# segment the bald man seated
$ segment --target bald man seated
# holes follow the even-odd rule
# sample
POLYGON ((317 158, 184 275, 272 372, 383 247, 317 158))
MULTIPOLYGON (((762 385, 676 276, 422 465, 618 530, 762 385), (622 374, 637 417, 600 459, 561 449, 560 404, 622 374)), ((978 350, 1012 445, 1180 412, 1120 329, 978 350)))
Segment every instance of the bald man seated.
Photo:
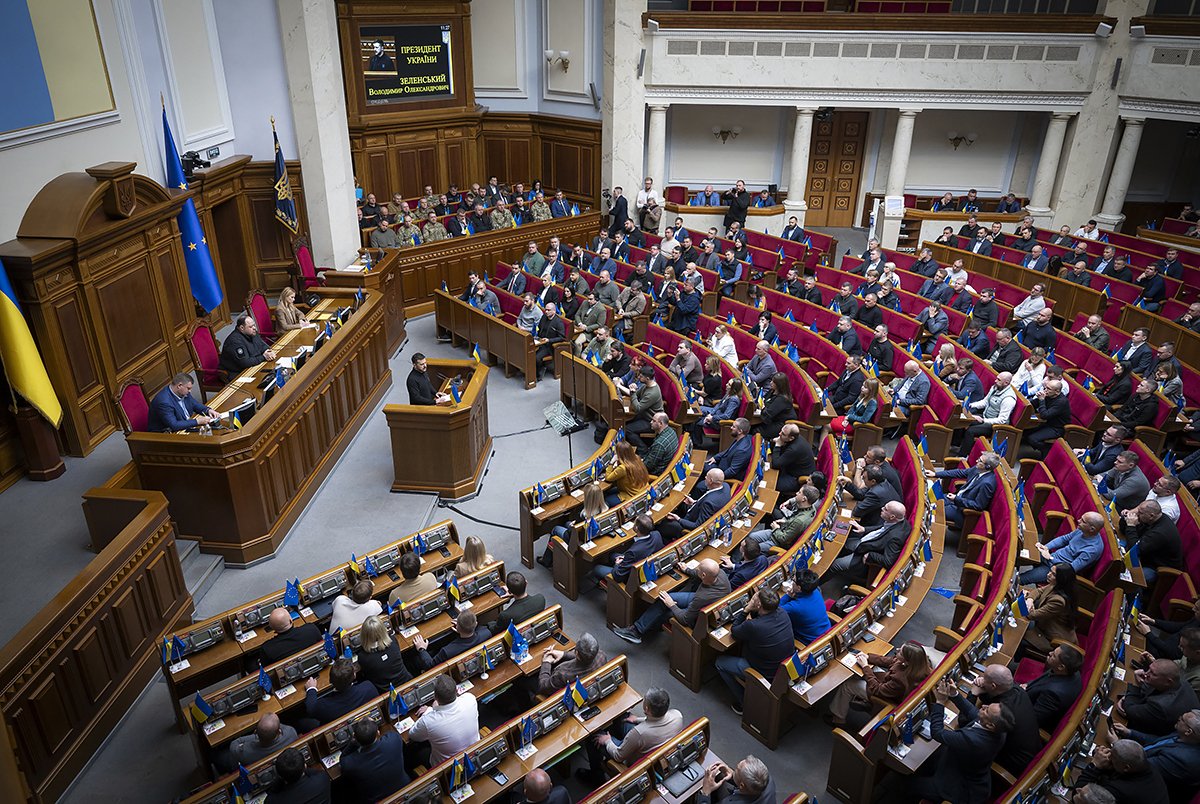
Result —
POLYGON ((229 770, 235 770, 238 764, 247 766, 279 751, 297 740, 297 732, 295 728, 282 722, 276 713, 267 713, 260 718, 253 733, 236 738, 230 745, 230 755, 232 760, 229 770))
POLYGON ((660 592, 657 599, 638 619, 631 627, 610 626, 614 633, 628 642, 640 644, 644 636, 657 632, 672 616, 689 629, 694 626, 702 609, 728 594, 731 590, 729 579, 716 561, 710 558, 701 560, 695 571, 699 584, 695 591, 660 592))
POLYGON ((1143 746, 1131 739, 1117 739, 1111 746, 1097 745, 1092 755, 1091 762, 1086 766, 1075 784, 1077 788, 1097 786, 1110 792, 1116 802, 1138 802, 1142 804, 1169 804, 1170 798, 1166 784, 1159 771, 1147 762, 1143 746))
POLYGON ((900 502, 891 500, 882 507, 878 524, 872 527, 865 527, 857 522, 851 522, 851 529, 840 555, 832 564, 825 580, 832 578, 842 578, 852 582, 864 580, 868 575, 881 568, 886 569, 894 565, 911 530, 907 517, 906 507, 900 502))
POLYGON ((549 775, 545 770, 538 768, 527 774, 521 791, 513 796, 513 804, 572 804, 572 799, 566 788, 560 785, 554 785, 549 775))
POLYGON ((1189 684, 1184 682, 1179 665, 1174 660, 1160 658, 1153 660, 1146 669, 1134 670, 1134 683, 1117 703, 1116 708, 1125 718, 1129 728, 1148 735, 1162 737, 1171 734, 1178 719, 1186 712, 1200 707, 1196 693, 1189 684))
POLYGON ((292 618, 291 613, 287 608, 279 607, 271 612, 268 623, 270 631, 276 635, 262 645, 252 663, 247 666, 248 671, 256 671, 259 663, 265 668, 323 640, 323 635, 316 623, 296 623, 292 618))
POLYGON ((971 684, 972 696, 979 707, 997 703, 1003 704, 1013 715, 1013 725, 995 760, 1010 773, 1019 776, 1037 754, 1042 745, 1035 708, 1026 690, 1015 684, 1012 673, 1007 666, 998 664, 988 666, 971 684))

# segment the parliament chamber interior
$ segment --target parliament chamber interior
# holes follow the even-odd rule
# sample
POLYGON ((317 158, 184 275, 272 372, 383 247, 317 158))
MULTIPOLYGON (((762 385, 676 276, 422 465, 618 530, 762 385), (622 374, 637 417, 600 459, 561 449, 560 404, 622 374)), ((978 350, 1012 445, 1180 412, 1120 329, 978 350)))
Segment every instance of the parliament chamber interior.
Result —
POLYGON ((0 587, 0 795, 5 801, 308 802, 627 804, 1200 802, 1200 4, 1193 0, 242 0, 16 0, 1 7, 7 70, 0 111, 0 541, 10 573, 0 587))

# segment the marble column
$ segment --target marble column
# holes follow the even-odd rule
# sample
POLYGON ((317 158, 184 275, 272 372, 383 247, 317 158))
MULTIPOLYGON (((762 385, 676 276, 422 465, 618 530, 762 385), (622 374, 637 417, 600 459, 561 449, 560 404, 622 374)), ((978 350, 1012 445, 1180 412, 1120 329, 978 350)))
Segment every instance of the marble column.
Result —
POLYGON ((295 131, 301 165, 309 237, 316 265, 340 267, 353 261, 361 242, 356 222, 353 168, 350 155, 347 116, 342 77, 339 40, 334 5, 326 0, 277 0, 295 131))
POLYGON ((1101 210, 1095 217, 1102 228, 1116 229, 1126 219, 1122 212, 1132 175, 1145 122, 1144 118, 1122 117, 1124 127, 1109 179, 1101 210))
POLYGON ((797 106, 795 119, 788 187, 788 196, 784 203, 787 216, 796 216, 800 226, 804 226, 807 208, 806 199, 807 173, 809 164, 814 108, 797 106))
POLYGON ((641 14, 646 11, 646 0, 604 0, 603 46, 601 182, 604 189, 622 185, 627 196, 633 196, 642 185, 645 153, 645 87, 637 69, 643 47, 650 48, 649 33, 642 30, 641 14))
POLYGON ((1045 225, 1053 216, 1053 211, 1049 206, 1062 152, 1063 144, 1068 124, 1073 115, 1066 113, 1053 113, 1044 138, 1042 148, 1035 175, 1033 188, 1027 210, 1039 225, 1045 225))
POLYGON ((662 104, 654 104, 649 106, 649 121, 646 145, 646 175, 654 180, 654 185, 662 194, 667 183, 665 172, 666 128, 666 120, 668 105, 662 104))
POLYGON ((908 109, 900 109, 893 144, 892 155, 886 187, 886 195, 893 196, 903 195, 911 149, 916 114, 920 110, 908 109))

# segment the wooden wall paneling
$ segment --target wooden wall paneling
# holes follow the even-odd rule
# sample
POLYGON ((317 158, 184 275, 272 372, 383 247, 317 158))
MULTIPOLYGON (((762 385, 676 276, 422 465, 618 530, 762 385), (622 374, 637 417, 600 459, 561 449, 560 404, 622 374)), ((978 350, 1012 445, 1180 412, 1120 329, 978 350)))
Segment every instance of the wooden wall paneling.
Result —
POLYGON ((193 605, 184 583, 165 497, 156 492, 113 492, 125 502, 133 494, 143 503, 131 513, 125 527, 79 574, 0 651, 0 753, 0 795, 6 801, 54 802, 83 767, 159 668, 158 645, 163 637, 189 621, 193 605))
MULTIPOLYGON (((24 469, 24 455, 14 416, 8 404, 0 407, 0 493, 22 477, 24 469)), ((1 371, 0 374, 0 398, 11 399, 11 392, 1 371)))

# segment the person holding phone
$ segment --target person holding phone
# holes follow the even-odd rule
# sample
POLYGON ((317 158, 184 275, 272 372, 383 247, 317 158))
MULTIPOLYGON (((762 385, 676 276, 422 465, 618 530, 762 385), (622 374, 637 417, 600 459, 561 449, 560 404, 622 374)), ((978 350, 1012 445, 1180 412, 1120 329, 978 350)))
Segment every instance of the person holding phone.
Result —
POLYGON ((765 764, 753 755, 749 755, 732 769, 720 761, 711 766, 705 774, 700 793, 696 796, 698 804, 711 804, 711 802, 723 802, 723 804, 775 804, 777 797, 774 783, 765 764))

